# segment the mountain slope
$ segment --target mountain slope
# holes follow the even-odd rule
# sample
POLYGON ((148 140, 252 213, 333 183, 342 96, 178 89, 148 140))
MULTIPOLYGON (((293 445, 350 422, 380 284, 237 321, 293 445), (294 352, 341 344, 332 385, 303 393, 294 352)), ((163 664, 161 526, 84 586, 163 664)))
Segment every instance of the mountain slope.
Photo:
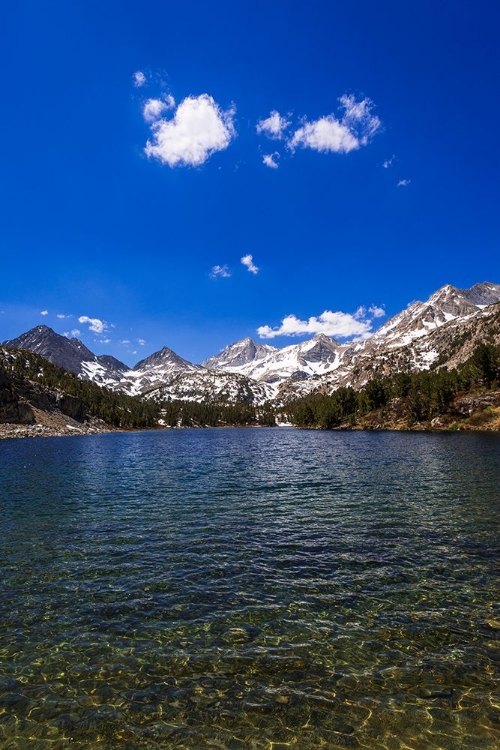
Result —
POLYGON ((13 349, 25 349, 43 357, 52 363, 88 380, 110 387, 116 386, 129 369, 126 365, 115 358, 107 355, 97 356, 92 352, 77 338, 69 339, 56 333, 49 327, 42 325, 34 328, 14 339, 3 342, 2 346, 13 349))
POLYGON ((267 345, 257 344, 250 339, 245 339, 228 347, 220 354, 204 361, 203 365, 212 369, 218 369, 243 375, 264 383, 277 384, 290 378, 307 377, 327 372, 336 368, 339 364, 339 354, 342 350, 342 346, 332 339, 322 334, 317 334, 313 339, 285 347, 281 349, 267 345))
MULTIPOLYGON (((286 382, 281 385, 279 399, 285 400, 316 391, 330 393, 342 386, 351 386, 358 389, 375 377, 383 377, 402 372, 420 371, 440 366, 454 367, 466 361, 478 343, 500 344, 500 303, 473 305, 467 297, 467 289, 463 295, 460 290, 445 287, 437 292, 425 303, 415 303, 389 321, 371 337, 364 342, 350 347, 343 352, 341 365, 333 372, 315 380, 297 383, 286 382)), ((484 300, 484 285, 475 285, 474 298, 484 300)), ((489 285, 491 294, 488 298, 500 297, 500 285, 489 285)))

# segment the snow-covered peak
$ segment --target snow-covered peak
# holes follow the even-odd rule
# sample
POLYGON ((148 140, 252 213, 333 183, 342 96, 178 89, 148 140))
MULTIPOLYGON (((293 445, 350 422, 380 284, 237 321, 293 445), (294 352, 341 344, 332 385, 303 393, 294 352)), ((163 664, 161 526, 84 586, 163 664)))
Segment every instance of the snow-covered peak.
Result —
POLYGON ((167 347, 163 347, 160 351, 155 352, 137 363, 133 369, 136 372, 142 372, 160 368, 167 368, 169 371, 173 368, 184 371, 193 371, 198 369, 198 367, 184 359, 167 347))
POLYGON ((261 344, 254 342, 251 338, 247 337, 228 346, 221 352, 217 355, 215 355, 202 362, 202 366, 209 369, 221 369, 225 371, 232 371, 239 372, 241 367, 249 364, 268 356, 279 349, 267 344, 261 344))

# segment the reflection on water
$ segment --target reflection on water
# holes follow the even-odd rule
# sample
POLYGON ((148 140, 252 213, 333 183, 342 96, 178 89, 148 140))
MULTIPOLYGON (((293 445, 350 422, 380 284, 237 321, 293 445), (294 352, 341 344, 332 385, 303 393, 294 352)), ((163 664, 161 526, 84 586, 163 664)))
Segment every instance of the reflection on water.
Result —
POLYGON ((337 433, 229 429, 103 435, 0 443, 0 561, 3 584, 0 595, 0 748, 269 748, 468 749, 500 747, 500 631, 499 574, 500 437, 493 435, 460 435, 337 433))

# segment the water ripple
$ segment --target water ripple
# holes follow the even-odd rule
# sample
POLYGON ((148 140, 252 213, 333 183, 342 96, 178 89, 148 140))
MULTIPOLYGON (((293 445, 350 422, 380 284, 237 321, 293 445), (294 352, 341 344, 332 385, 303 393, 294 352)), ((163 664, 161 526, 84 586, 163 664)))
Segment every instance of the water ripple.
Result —
POLYGON ((222 430, 117 434, 78 438, 2 442, 0 560, 2 575, 0 637, 0 746, 12 748, 244 748, 326 747, 443 749, 500 747, 499 571, 500 439, 496 435, 298 432, 293 430, 222 430))

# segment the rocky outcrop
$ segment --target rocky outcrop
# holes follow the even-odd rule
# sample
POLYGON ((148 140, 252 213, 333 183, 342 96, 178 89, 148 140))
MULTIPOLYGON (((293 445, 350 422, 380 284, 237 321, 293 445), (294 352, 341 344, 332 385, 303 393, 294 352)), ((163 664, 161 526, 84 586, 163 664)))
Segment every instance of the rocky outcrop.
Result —
MULTIPOLYGON (((37 413, 57 413, 78 423, 83 423, 89 419, 88 409, 82 400, 76 397, 28 380, 2 366, 0 361, 0 423, 21 424, 33 424, 37 422, 37 413)), ((8 359, 8 355, 3 351, 1 359, 8 359)))

